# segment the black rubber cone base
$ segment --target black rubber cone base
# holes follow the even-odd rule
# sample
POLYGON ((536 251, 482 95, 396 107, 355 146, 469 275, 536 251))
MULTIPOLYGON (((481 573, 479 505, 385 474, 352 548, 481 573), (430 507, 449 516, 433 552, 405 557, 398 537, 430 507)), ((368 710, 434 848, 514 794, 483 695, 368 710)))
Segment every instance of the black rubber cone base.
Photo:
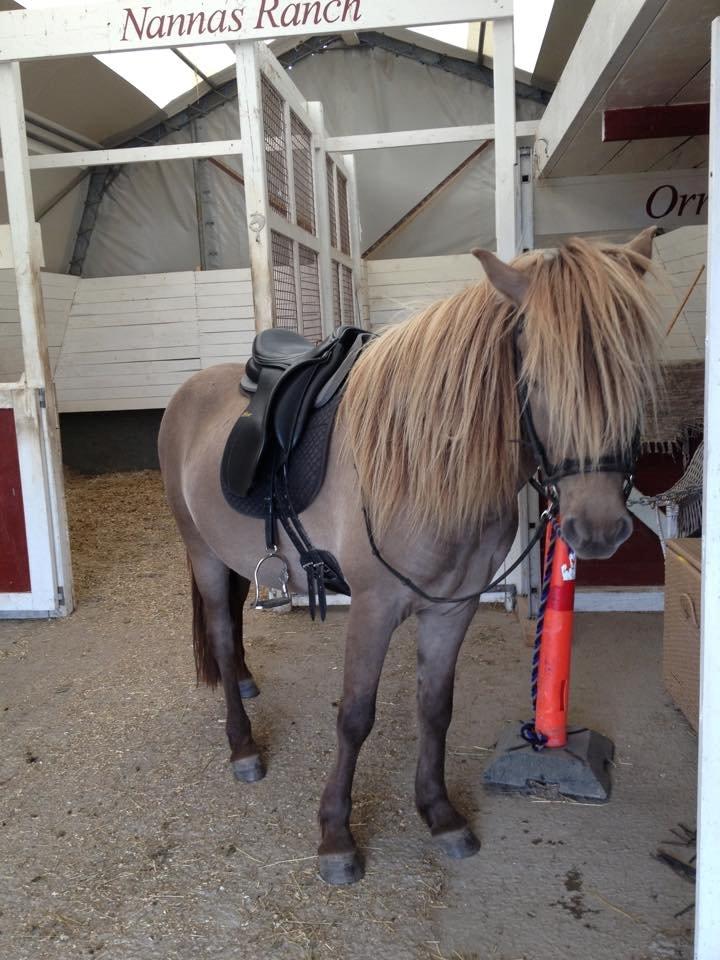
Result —
POLYGON ((610 767, 614 753, 614 745, 607 737, 586 728, 569 731, 566 747, 535 750, 521 737, 519 723, 510 725, 500 735, 494 756, 484 773, 485 786, 516 791, 547 798, 556 795, 593 802, 601 803, 609 800, 611 790, 610 767))

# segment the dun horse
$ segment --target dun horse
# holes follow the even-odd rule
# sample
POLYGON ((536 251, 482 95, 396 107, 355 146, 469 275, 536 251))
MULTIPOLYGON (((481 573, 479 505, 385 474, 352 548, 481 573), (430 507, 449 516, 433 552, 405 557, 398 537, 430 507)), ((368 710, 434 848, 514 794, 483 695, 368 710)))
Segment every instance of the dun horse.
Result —
MULTIPOLYGON (((418 621, 417 688, 419 751, 415 784, 415 803, 439 846, 453 858, 476 853, 480 843, 447 794, 444 773, 446 735, 451 718, 456 659, 478 599, 454 602, 481 589, 505 558, 517 530, 516 495, 542 460, 554 466, 564 536, 580 557, 608 558, 632 532, 624 495, 624 467, 658 380, 659 337, 653 301, 642 280, 651 256, 651 229, 624 246, 595 246, 576 238, 552 252, 532 252, 506 266, 489 252, 475 251, 488 279, 430 308, 369 342, 353 369, 339 407, 322 492, 300 518, 315 545, 334 554, 352 591, 346 643, 343 694, 337 720, 337 755, 320 803, 319 873, 328 883, 350 883, 362 877, 363 865, 350 829, 351 791, 358 753, 373 726, 379 677, 393 630, 413 613, 418 621), (370 547, 364 507, 383 558, 424 592, 448 601, 431 603, 387 570, 370 547)), ((238 780, 259 780, 266 772, 241 698, 258 693, 242 650, 242 609, 255 563, 265 552, 263 521, 239 515, 227 504, 220 487, 220 463, 227 435, 246 402, 238 388, 242 366, 219 365, 195 375, 175 394, 163 418, 158 449, 167 496, 188 552, 192 576, 195 651, 199 679, 224 688, 232 768, 238 780)), ((306 578, 284 533, 278 545, 290 564, 291 585, 303 590, 306 578)))

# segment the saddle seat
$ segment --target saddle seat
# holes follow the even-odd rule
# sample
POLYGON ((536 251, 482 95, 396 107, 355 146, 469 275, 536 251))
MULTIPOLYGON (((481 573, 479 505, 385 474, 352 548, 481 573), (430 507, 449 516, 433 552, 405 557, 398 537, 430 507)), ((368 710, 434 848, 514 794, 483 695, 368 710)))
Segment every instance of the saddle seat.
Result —
POLYGON ((226 444, 221 467, 221 479, 224 490, 237 497, 247 497, 263 466, 271 461, 276 470, 286 465, 292 451, 297 445, 313 412, 326 405, 338 394, 363 346, 374 335, 361 328, 345 325, 336 329, 331 336, 316 346, 295 332, 277 328, 263 331, 256 335, 240 386, 251 402, 238 419, 226 444))
POLYGON ((246 371, 242 382, 243 390, 253 393, 262 368, 266 366, 288 368, 308 355, 324 348, 324 343, 315 347, 305 338, 294 331, 276 328, 259 332, 254 338, 251 356, 246 365, 246 371))

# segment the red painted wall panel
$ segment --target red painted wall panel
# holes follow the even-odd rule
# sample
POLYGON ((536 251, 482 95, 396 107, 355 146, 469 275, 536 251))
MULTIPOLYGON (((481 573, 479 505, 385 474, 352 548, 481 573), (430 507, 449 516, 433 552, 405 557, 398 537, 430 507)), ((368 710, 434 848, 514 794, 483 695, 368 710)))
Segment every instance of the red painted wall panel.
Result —
POLYGON ((20 474, 14 416, 12 409, 0 409, 0 593, 18 593, 30 591, 30 573, 20 474))

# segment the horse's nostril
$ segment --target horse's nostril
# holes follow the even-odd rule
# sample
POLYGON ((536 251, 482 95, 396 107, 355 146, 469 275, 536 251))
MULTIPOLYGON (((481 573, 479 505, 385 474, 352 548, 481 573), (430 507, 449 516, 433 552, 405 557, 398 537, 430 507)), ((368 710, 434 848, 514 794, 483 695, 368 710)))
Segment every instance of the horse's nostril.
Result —
POLYGON ((616 541, 618 545, 624 542, 629 538, 633 531, 633 524, 631 519, 627 516, 620 518, 616 526, 616 541))
POLYGON ((578 533, 576 524, 573 517, 567 517, 563 519, 562 526, 562 534, 565 540, 572 545, 573 544, 577 543, 577 537, 578 533))

